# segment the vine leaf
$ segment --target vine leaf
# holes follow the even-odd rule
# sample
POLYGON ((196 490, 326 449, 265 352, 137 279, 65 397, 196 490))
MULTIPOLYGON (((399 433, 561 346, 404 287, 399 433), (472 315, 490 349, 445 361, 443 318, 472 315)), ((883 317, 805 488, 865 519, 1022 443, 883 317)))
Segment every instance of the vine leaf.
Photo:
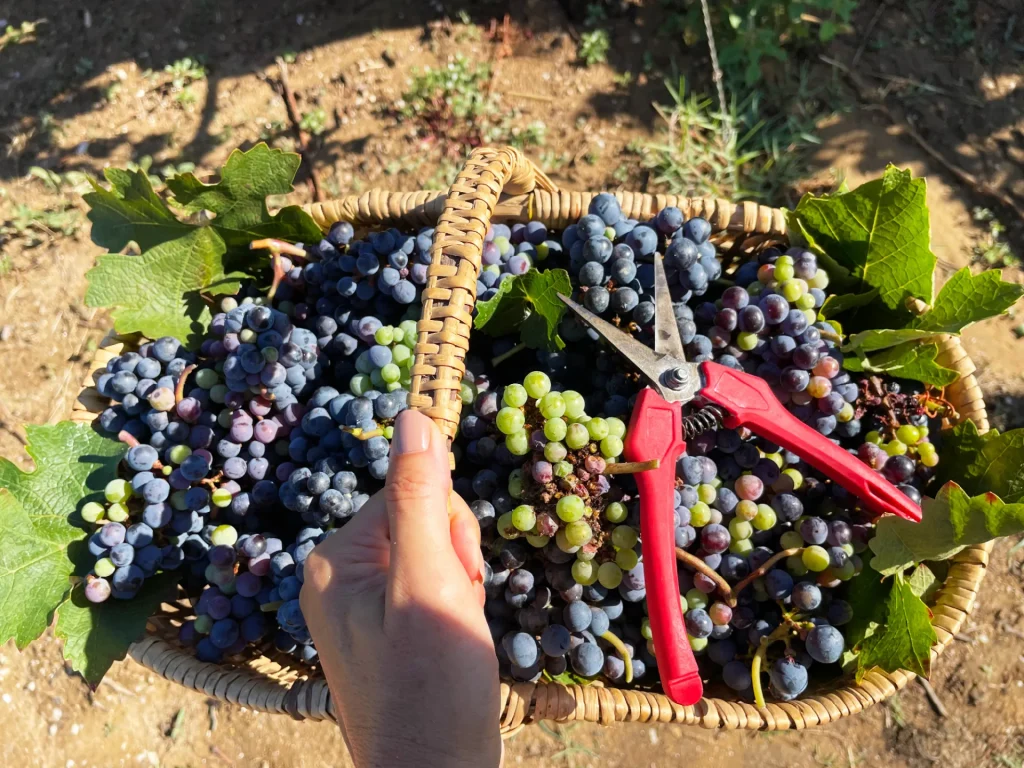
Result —
POLYGON ((904 668, 927 678, 930 673, 931 649, 937 638, 931 623, 931 615, 927 606, 915 592, 911 584, 898 574, 887 599, 885 625, 864 639, 858 659, 856 678, 858 683, 868 671, 877 666, 889 673, 904 668))
POLYGON ((204 184, 192 173, 180 174, 168 180, 167 185, 177 203, 190 213, 205 210, 216 215, 211 225, 220 235, 228 249, 247 248, 251 241, 268 237, 292 241, 318 242, 322 236, 321 230, 309 215, 298 206, 287 206, 275 215, 270 214, 266 201, 267 196, 288 194, 293 191, 292 182, 301 162, 300 155, 269 148, 266 143, 260 143, 245 152, 237 149, 232 152, 221 171, 220 180, 214 184, 204 184))
POLYGON ((89 271, 86 304, 91 307, 111 308, 115 329, 121 333, 138 332, 149 338, 174 336, 196 346, 210 323, 211 313, 199 292, 212 287, 214 293, 234 293, 241 286, 236 277, 224 276, 225 244, 212 228, 204 227, 150 249, 140 256, 110 254, 100 257, 96 267, 89 271))
POLYGON ((918 317, 910 324, 910 328, 937 333, 959 334, 969 324, 1003 314, 1019 299, 1024 295, 1024 286, 1003 281, 998 270, 988 270, 974 276, 969 267, 964 267, 953 275, 942 287, 931 310, 918 317))
POLYGON ((76 568, 75 555, 76 543, 85 540, 86 532, 77 511, 85 502, 101 497, 105 484, 116 477, 116 467, 125 449, 124 445, 104 437, 85 424, 63 422, 57 425, 27 426, 28 452, 35 464, 34 472, 24 472, 8 460, 0 458, 0 644, 13 638, 18 648, 23 648, 46 629, 55 610, 68 593, 70 577, 76 568))
POLYGON ((179 220, 154 190, 146 172, 142 170, 132 171, 108 168, 103 174, 112 187, 108 191, 90 178, 94 190, 82 197, 90 207, 88 217, 92 223, 91 238, 96 244, 113 252, 122 251, 130 242, 135 242, 144 251, 163 242, 183 236, 195 227, 179 220))
POLYGON ((882 301, 891 309, 903 309, 906 296, 917 297, 931 304, 933 293, 933 275, 936 259, 930 248, 929 216, 925 198, 926 188, 924 179, 913 179, 910 173, 890 165, 881 178, 866 183, 852 191, 841 194, 817 197, 805 195, 794 211, 794 216, 809 243, 843 268, 861 285, 851 292, 857 293, 876 288, 882 301))
POLYGON ((882 576, 873 570, 866 568, 850 582, 847 599, 853 611, 852 619, 843 627, 848 651, 854 650, 865 638, 874 633, 885 620, 887 599, 893 585, 892 579, 883 580, 882 576))
POLYGON ((176 589, 176 577, 170 573, 163 573, 146 580, 137 595, 128 602, 112 599, 100 604, 89 603, 84 594, 84 585, 79 584, 56 610, 57 618, 55 634, 64 641, 63 655, 73 669, 95 688, 115 661, 124 659, 131 644, 144 634, 148 618, 155 613, 161 604, 174 596, 176 589))
POLYGON ((1018 429, 1000 434, 995 429, 981 435, 975 424, 968 420, 954 428, 943 440, 942 457, 938 474, 943 483, 955 479, 967 493, 975 495, 990 491, 1009 503, 1024 502, 1024 429, 1018 429))
POLYGON ((922 521, 917 523, 893 516, 885 516, 878 521, 875 536, 868 544, 874 554, 871 564, 873 569, 885 575, 895 574, 925 560, 946 560, 968 546, 982 543, 998 537, 1024 532, 1024 503, 1006 504, 992 492, 970 497, 957 483, 949 482, 944 485, 934 500, 925 498, 922 505, 922 521))
POLYGON ((562 349, 565 345, 558 333, 558 327, 566 308, 557 294, 571 295, 572 290, 569 275, 565 270, 557 269, 542 272, 531 268, 527 273, 504 280, 496 293, 491 299, 477 304, 477 315, 473 326, 495 337, 518 331, 522 340, 529 348, 555 350, 562 349))
POLYGON ((937 387, 945 387, 957 380, 960 376, 956 371, 944 367, 937 363, 938 347, 934 344, 915 342, 906 342, 897 346, 885 349, 869 357, 862 353, 844 358, 844 368, 853 372, 887 373, 896 377, 915 380, 937 387))

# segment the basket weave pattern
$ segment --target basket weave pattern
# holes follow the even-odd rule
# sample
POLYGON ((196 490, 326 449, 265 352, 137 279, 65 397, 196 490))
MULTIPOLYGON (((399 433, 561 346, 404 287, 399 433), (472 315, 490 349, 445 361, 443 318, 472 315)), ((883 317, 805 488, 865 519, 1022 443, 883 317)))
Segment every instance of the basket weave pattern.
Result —
MULTIPOLYGON (((480 148, 473 153, 447 194, 427 191, 392 193, 377 190, 307 207, 322 228, 342 219, 359 226, 436 227, 414 361, 410 404, 433 417, 450 441, 457 429, 461 407, 459 392, 469 340, 483 239, 491 221, 540 220, 552 228, 563 228, 585 214, 594 193, 561 191, 516 149, 480 148)), ((507 736, 536 720, 611 722, 675 722, 707 728, 781 730, 821 725, 858 712, 893 695, 915 677, 907 670, 888 673, 875 669, 859 683, 849 683, 787 703, 770 703, 762 710, 747 702, 707 697, 692 706, 678 706, 661 693, 599 686, 568 686, 549 682, 501 684, 501 733, 507 736)), ((158 618, 151 622, 148 637, 132 646, 130 656, 158 674, 203 694, 262 711, 288 714, 297 719, 336 720, 327 684, 293 659, 270 651, 241 662, 217 665, 201 662, 177 644, 175 621, 158 618)), ((747 202, 735 204, 719 199, 626 193, 615 194, 628 218, 646 219, 665 206, 678 206, 687 218, 701 215, 709 220, 720 246, 746 247, 768 240, 783 240, 786 232, 786 212, 747 202)), ((948 576, 932 608, 937 641, 931 652, 933 662, 946 648, 973 610, 993 545, 967 547, 952 560, 948 576)), ((957 336, 942 336, 937 363, 960 372, 960 379, 945 391, 960 420, 972 419, 983 432, 989 425, 974 366, 957 336)), ((93 385, 109 359, 125 349, 125 341, 112 336, 103 341, 73 409, 72 420, 91 423, 107 405, 93 385)), ((165 615, 188 613, 187 603, 166 607, 165 615)))

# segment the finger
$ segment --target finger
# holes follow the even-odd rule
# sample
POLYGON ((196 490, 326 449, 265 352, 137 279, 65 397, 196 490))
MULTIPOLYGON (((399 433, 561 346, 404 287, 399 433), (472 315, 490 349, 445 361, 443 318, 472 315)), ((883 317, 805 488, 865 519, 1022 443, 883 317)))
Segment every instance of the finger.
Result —
POLYGON ((451 578, 450 568, 455 567, 462 572, 452 546, 448 509, 451 484, 445 440, 436 426, 428 417, 418 412, 406 410, 397 417, 391 447, 391 457, 384 493, 388 513, 391 543, 389 578, 389 592, 397 584, 403 585, 405 592, 431 592, 431 579, 424 579, 425 575, 434 574, 441 579, 451 578))
POLYGON ((455 552, 471 581, 481 582, 483 578, 484 559, 480 547, 481 543, 480 526, 475 516, 462 498, 457 493, 452 493, 450 497, 451 502, 449 508, 451 541, 455 552))

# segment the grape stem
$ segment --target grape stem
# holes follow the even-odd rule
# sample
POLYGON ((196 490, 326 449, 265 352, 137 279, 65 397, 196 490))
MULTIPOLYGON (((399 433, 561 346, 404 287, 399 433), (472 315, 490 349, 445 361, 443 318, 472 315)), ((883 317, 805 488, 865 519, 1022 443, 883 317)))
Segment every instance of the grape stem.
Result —
POLYGON ((702 559, 677 546, 676 551, 677 559, 681 561, 692 569, 701 573, 710 579, 716 584, 718 592, 733 607, 736 602, 734 594, 727 581, 702 559))
POLYGON ((277 611, 285 602, 280 600, 267 603, 260 605, 260 610, 265 613, 277 611))
POLYGON ((612 464, 608 464, 605 469, 601 474, 608 475, 630 474, 657 469, 660 465, 660 459, 654 459, 643 462, 619 462, 612 464))
POLYGON ((613 633, 609 630, 602 634, 601 638, 605 640, 618 651, 624 663, 624 679, 627 684, 633 681, 633 671, 631 657, 622 641, 613 633))
POLYGON ((786 639, 792 631, 789 625, 784 622, 771 633, 761 638, 759 646, 753 658, 751 668, 752 686, 755 699, 755 705, 760 709, 766 706, 760 677, 761 669, 764 663, 769 646, 775 642, 786 639))
POLYGON ((285 276, 281 263, 280 257, 282 253, 286 253, 290 256, 307 260, 307 255, 303 249, 284 241, 268 238, 250 242, 250 249, 268 249, 271 253, 270 257, 273 271, 272 283, 267 295, 269 300, 274 298, 278 287, 285 276))
POLYGON ((364 441, 374 437, 381 436, 384 434, 383 429, 377 428, 379 429, 363 431, 360 427, 345 427, 341 430, 350 434, 360 440, 364 441))
POLYGON ((744 589, 757 579, 763 576, 780 561, 803 552, 803 547, 783 550, 777 553, 770 558, 762 565, 736 584, 732 589, 732 594, 730 598, 730 605, 734 607, 736 604, 736 598, 744 589))
MULTIPOLYGON (((126 444, 131 448, 138 447, 141 443, 135 436, 125 430, 121 430, 118 434, 118 440, 126 444)), ((163 464, 158 459, 154 463, 152 468, 159 470, 163 468, 163 464)))
POLYGON ((493 358, 491 362, 493 366, 496 366, 503 362, 527 347, 525 343, 520 343, 504 353, 493 358))
POLYGON ((194 364, 190 364, 184 368, 176 384, 175 393, 175 402, 180 403, 184 397, 184 388, 187 377, 197 366, 194 364))

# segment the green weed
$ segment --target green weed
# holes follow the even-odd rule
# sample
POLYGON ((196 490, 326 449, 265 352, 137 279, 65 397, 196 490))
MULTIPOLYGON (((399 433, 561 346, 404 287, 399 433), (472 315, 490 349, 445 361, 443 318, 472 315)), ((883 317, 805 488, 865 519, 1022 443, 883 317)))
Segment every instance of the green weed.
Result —
POLYGON ((611 46, 610 36, 607 30, 603 28, 598 28, 581 33, 580 39, 577 51, 577 57, 587 68, 599 63, 605 63, 607 59, 607 54, 611 46))
POLYGON ((171 86, 175 89, 180 89, 196 81, 206 80, 207 74, 205 68, 198 58, 185 57, 165 66, 164 72, 172 76, 171 86))
POLYGON ((46 23, 46 19, 41 19, 33 22, 24 21, 17 27, 11 25, 7 25, 5 31, 0 37, 0 52, 8 45, 22 45, 36 42, 36 38, 37 29, 40 24, 46 23))
POLYGON ((24 204, 17 204, 13 218, 0 224, 0 236, 18 238, 25 247, 34 247, 54 239, 59 236, 70 237, 76 233, 81 223, 80 213, 70 204, 66 203, 53 208, 45 209, 36 209, 24 204))
POLYGON ((325 133, 328 129, 327 120, 327 112, 322 108, 318 107, 302 114, 300 121, 300 128, 304 131, 315 136, 319 136, 325 133))
POLYGON ((92 178, 90 174, 72 170, 62 174, 39 166, 31 166, 28 171, 28 175, 39 180, 53 193, 60 193, 67 188, 77 194, 82 194, 92 189, 88 179, 92 178))
POLYGON ((974 207, 973 212, 973 217, 976 222, 988 224, 988 230, 972 248, 974 262, 982 264, 986 268, 1020 267, 1021 259, 1012 251, 1009 244, 1004 239, 1006 230, 1005 226, 997 219, 991 210, 981 207, 974 207))

